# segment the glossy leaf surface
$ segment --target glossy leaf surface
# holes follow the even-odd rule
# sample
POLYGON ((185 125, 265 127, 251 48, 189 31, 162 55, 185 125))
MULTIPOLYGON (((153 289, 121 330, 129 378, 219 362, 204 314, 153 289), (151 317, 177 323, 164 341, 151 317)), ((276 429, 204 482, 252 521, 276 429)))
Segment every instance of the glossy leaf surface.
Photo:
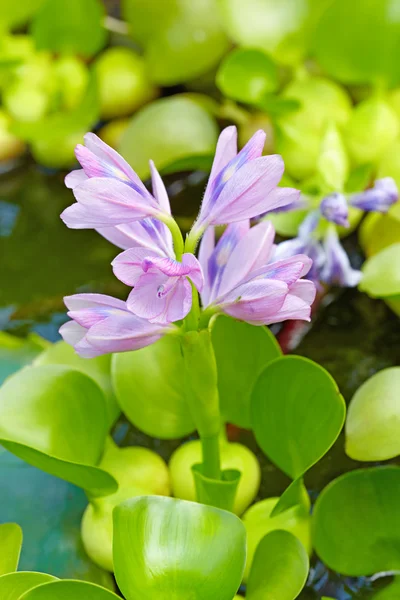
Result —
POLYGON ((400 493, 400 468, 393 466, 381 466, 381 467, 356 470, 345 474, 330 483, 322 492, 316 502, 313 515, 313 536, 315 548, 319 556, 328 567, 345 575, 360 576, 388 570, 400 570, 400 506, 398 501, 400 493))
POLYGON ((164 439, 179 438, 190 433, 195 429, 186 400, 183 378, 184 366, 179 339, 172 336, 166 336, 152 345, 133 352, 116 354, 113 356, 112 371, 115 392, 119 403, 123 411, 131 422, 141 430, 150 435, 164 439))
POLYGON ((32 589, 45 583, 50 582, 57 579, 49 575, 43 573, 29 572, 19 572, 17 573, 10 573, 1 577, 0 578, 0 596, 2 600, 19 600, 27 592, 32 589))
POLYGON ((103 451, 108 428, 105 398, 100 389, 94 381, 82 373, 67 367, 58 365, 46 365, 35 367, 28 367, 10 377, 0 389, 0 439, 4 447, 29 463, 90 491, 95 495, 107 494, 115 490, 117 485, 113 477, 104 471, 96 467, 103 451))
POLYGON ((246 596, 248 600, 285 600, 295 600, 306 583, 309 567, 309 562, 307 553, 300 541, 292 534, 287 531, 277 530, 265 536, 257 547, 247 584, 246 596))
POLYGON ((22 531, 19 525, 15 523, 5 523, 0 525, 0 575, 2 575, 16 571, 18 567, 19 560, 22 543, 22 531))
POLYGON ((78 598, 83 600, 114 600, 121 597, 100 586, 91 583, 71 580, 60 580, 54 582, 46 583, 33 589, 23 596, 20 600, 77 600, 78 598))
POLYGON ((200 504, 162 497, 142 497, 125 502, 114 510, 114 563, 117 582, 126 600, 153 600, 158 597, 172 598, 176 600, 187 600, 189 595, 195 600, 232 600, 240 584, 245 560, 245 529, 240 520, 231 513, 200 504))
POLYGON ((345 418, 345 404, 335 382, 327 371, 312 361, 301 357, 287 356, 275 360, 266 367, 258 378, 252 393, 251 405, 252 425, 258 443, 268 457, 283 471, 294 479, 300 477, 328 451, 340 433, 345 418))
POLYGON ((251 391, 261 370, 271 361, 281 355, 281 351, 275 338, 268 328, 253 326, 244 322, 237 321, 227 316, 219 316, 214 322, 212 328, 212 340, 217 363, 218 377, 218 387, 220 399, 221 411, 226 421, 245 428, 251 428, 250 407, 251 391))
POLYGON ((373 461, 386 460, 395 457, 400 454, 400 401, 399 397, 400 385, 400 367, 392 367, 378 372, 365 382, 354 395, 349 405, 346 423, 346 453, 355 460, 373 461))

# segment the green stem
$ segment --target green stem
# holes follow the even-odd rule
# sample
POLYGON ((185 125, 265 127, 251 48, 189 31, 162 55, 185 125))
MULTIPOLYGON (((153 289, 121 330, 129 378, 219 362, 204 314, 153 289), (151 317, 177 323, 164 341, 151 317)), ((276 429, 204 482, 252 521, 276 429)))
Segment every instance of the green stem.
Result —
POLYGON ((220 454, 220 447, 219 436, 217 435, 210 437, 200 437, 202 448, 202 464, 203 468, 202 471, 204 476, 213 479, 219 480, 221 477, 220 454))
POLYGON ((208 328, 209 323, 214 314, 218 313, 218 308, 216 307, 210 306, 201 312, 200 318, 199 321, 199 329, 204 329, 208 328))
POLYGON ((185 250, 184 242, 182 234, 179 226, 173 217, 168 215, 158 216, 158 220, 162 221, 169 229, 171 232, 175 254, 176 256, 176 260, 180 261, 182 259, 182 255, 185 250))
POLYGON ((186 239, 184 246, 184 251, 189 253, 193 253, 194 254, 198 243, 200 239, 204 232, 204 228, 200 228, 198 229, 194 226, 189 233, 186 238, 186 239))

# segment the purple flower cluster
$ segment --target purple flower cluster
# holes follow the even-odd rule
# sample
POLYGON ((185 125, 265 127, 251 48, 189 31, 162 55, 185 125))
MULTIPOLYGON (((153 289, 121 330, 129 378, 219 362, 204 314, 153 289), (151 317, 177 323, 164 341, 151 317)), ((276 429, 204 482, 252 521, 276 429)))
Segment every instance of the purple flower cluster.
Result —
POLYGON ((277 187, 285 168, 280 155, 262 156, 266 133, 258 131, 241 151, 237 153, 237 133, 235 127, 228 127, 220 135, 210 176, 198 218, 188 236, 185 244, 171 213, 167 192, 155 165, 151 163, 152 195, 146 188, 137 175, 121 156, 90 132, 85 137, 85 146, 78 145, 75 153, 83 169, 70 173, 66 178, 66 185, 73 190, 76 202, 62 213, 61 218, 70 228, 93 228, 123 250, 112 263, 115 276, 131 288, 126 302, 98 294, 80 294, 65 298, 70 320, 59 329, 62 336, 81 356, 91 357, 106 353, 133 350, 153 343, 164 334, 178 330, 176 323, 182 321, 192 309, 194 295, 200 293, 203 309, 211 314, 222 312, 255 325, 269 324, 287 319, 310 319, 311 305, 315 296, 315 284, 302 278, 310 271, 313 262, 305 253, 288 257, 276 257, 273 226, 265 220, 252 227, 249 221, 258 215, 298 203, 298 190, 277 187), (221 238, 215 242, 215 225, 227 225, 221 238), (195 246, 202 237, 198 259, 194 254, 195 246))

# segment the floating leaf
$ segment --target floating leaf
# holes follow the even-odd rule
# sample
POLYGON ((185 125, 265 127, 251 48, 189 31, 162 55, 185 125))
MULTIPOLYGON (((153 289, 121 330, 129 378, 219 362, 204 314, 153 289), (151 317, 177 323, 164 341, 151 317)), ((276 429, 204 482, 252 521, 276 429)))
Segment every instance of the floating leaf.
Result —
POLYGON ((335 382, 328 372, 313 361, 297 356, 288 356, 274 360, 263 370, 254 387, 251 400, 251 410, 252 426, 258 443, 268 457, 283 471, 294 479, 300 477, 328 451, 340 433, 345 418, 345 404, 335 382))
POLYGON ((196 589, 196 599, 201 600, 231 600, 239 587, 244 567, 246 549, 245 529, 239 518, 231 513, 205 505, 175 499, 151 496, 125 501, 114 510, 114 563, 117 582, 126 600, 153 600, 157 597, 173 598, 177 600, 186 600, 196 589))
POLYGON ((245 49, 239 48, 233 50, 223 61, 220 66, 216 78, 217 85, 223 94, 240 102, 251 104, 257 104, 266 94, 276 91, 278 84, 278 74, 276 65, 273 61, 267 54, 260 50, 254 49, 245 49))
POLYGON ((27 462, 88 490, 95 495, 104 495, 116 490, 117 484, 113 477, 104 471, 96 467, 103 452, 108 428, 105 398, 97 384, 90 378, 76 370, 61 365, 46 365, 34 367, 27 367, 10 377, 0 389, 0 440, 4 447, 27 462))
POLYGON ((78 598, 83 600, 113 600, 120 599, 120 597, 100 586, 91 583, 72 580, 60 580, 43 584, 33 589, 23 596, 23 600, 77 600, 78 598))
POLYGON ((258 327, 224 316, 220 316, 215 319, 212 328, 212 340, 217 363, 218 383, 221 411, 225 420, 238 426, 247 428, 251 428, 250 411, 250 401, 252 389, 261 370, 271 361, 281 355, 281 351, 275 338, 268 328, 258 327))
POLYGON ((309 567, 309 561, 307 553, 300 541, 292 534, 287 531, 277 530, 265 536, 257 547, 247 584, 246 595, 247 600, 286 600, 294 600, 303 588, 307 579, 309 567))
POLYGON ((395 457, 400 454, 400 404, 399 400, 400 380, 400 367, 391 367, 378 372, 365 382, 357 391, 349 404, 346 425, 346 453, 355 460, 372 461, 386 460, 395 457))
POLYGON ((59 364, 71 366, 75 369, 80 371, 92 378, 99 386, 103 390, 107 403, 107 409, 109 422, 110 426, 120 414, 120 409, 118 405, 112 388, 111 377, 111 355, 105 355, 90 359, 84 359, 80 357, 70 345, 63 341, 60 341, 50 346, 36 358, 35 363, 37 365, 59 364))
POLYGON ((314 49, 317 60, 326 72, 334 78, 347 84, 360 84, 367 83, 376 84, 383 82, 393 85, 400 80, 400 75, 396 58, 400 50, 400 23, 395 5, 389 0, 364 0, 361 12, 357 3, 344 0, 336 0, 329 4, 318 24, 315 34, 314 49))
POLYGON ((17 573, 10 573, 0 577, 0 596, 2 600, 19 600, 23 597, 25 593, 40 585, 56 580, 53 576, 42 573, 30 572, 19 572, 17 573))
POLYGON ((215 120, 209 113, 197 103, 187 98, 178 95, 158 100, 143 108, 134 116, 122 136, 119 151, 141 177, 147 177, 149 173, 149 159, 153 160, 159 170, 167 169, 174 162, 196 156, 209 156, 214 153, 218 132, 215 120))
POLYGON ((364 576, 383 571, 400 569, 400 506, 398 501, 400 494, 400 468, 393 466, 382 466, 377 468, 371 468, 353 471, 341 476, 329 484, 318 497, 313 511, 313 537, 316 551, 323 562, 330 568, 342 574, 352 576, 364 576))
POLYGON ((31 25, 31 32, 37 48, 50 50, 54 52, 77 54, 90 58, 104 46, 107 35, 103 25, 105 10, 100 0, 45 0, 31 25))
POLYGON ((384 298, 400 294, 400 273, 399 269, 400 259, 400 243, 396 243, 385 248, 373 256, 366 260, 362 268, 363 277, 359 285, 359 289, 376 298, 384 298))
POLYGON ((179 339, 172 336, 166 336, 152 345, 133 352, 114 354, 112 365, 112 374, 115 391, 118 401, 123 411, 131 422, 137 427, 149 435, 164 439, 179 438, 191 433, 195 427, 186 400, 186 394, 182 380, 184 366, 179 339))
POLYGON ((17 570, 18 566, 22 542, 22 531, 19 525, 15 523, 6 523, 4 524, 0 524, 0 575, 11 573, 17 570))

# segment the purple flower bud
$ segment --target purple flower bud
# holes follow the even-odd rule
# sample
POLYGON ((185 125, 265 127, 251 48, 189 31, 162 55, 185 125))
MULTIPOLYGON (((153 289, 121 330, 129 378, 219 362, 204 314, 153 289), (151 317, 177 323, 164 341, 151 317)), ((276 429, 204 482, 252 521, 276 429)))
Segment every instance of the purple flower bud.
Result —
POLYGON ((311 305, 315 296, 315 285, 310 281, 300 279, 310 270, 311 260, 302 254, 291 258, 269 263, 273 248, 274 230, 270 222, 264 221, 250 228, 248 222, 233 224, 228 227, 216 245, 213 227, 207 230, 201 243, 199 258, 204 273, 205 285, 201 295, 204 307, 213 307, 229 315, 256 325, 268 324, 289 319, 310 319, 311 305))
POLYGON ((68 309, 68 316, 72 319, 60 327, 60 333, 64 340, 73 346, 78 354, 86 359, 105 354, 135 350, 151 344, 174 328, 170 325, 154 324, 131 313, 124 302, 109 296, 98 294, 79 294, 63 298, 68 309))
POLYGON ((331 285, 336 285, 342 287, 356 287, 362 278, 362 272, 352 268, 347 254, 341 244, 335 227, 330 227, 327 232, 324 240, 325 262, 321 271, 320 277, 322 282, 331 285))
POLYGON ((373 188, 366 190, 363 192, 353 195, 350 200, 351 205, 366 211, 386 213, 389 209, 398 199, 398 190, 395 181, 390 177, 386 177, 375 181, 373 188))
POLYGON ((345 227, 349 227, 348 216, 348 207, 346 198, 342 193, 334 192, 325 197, 320 204, 321 213, 325 219, 338 225, 345 227))

